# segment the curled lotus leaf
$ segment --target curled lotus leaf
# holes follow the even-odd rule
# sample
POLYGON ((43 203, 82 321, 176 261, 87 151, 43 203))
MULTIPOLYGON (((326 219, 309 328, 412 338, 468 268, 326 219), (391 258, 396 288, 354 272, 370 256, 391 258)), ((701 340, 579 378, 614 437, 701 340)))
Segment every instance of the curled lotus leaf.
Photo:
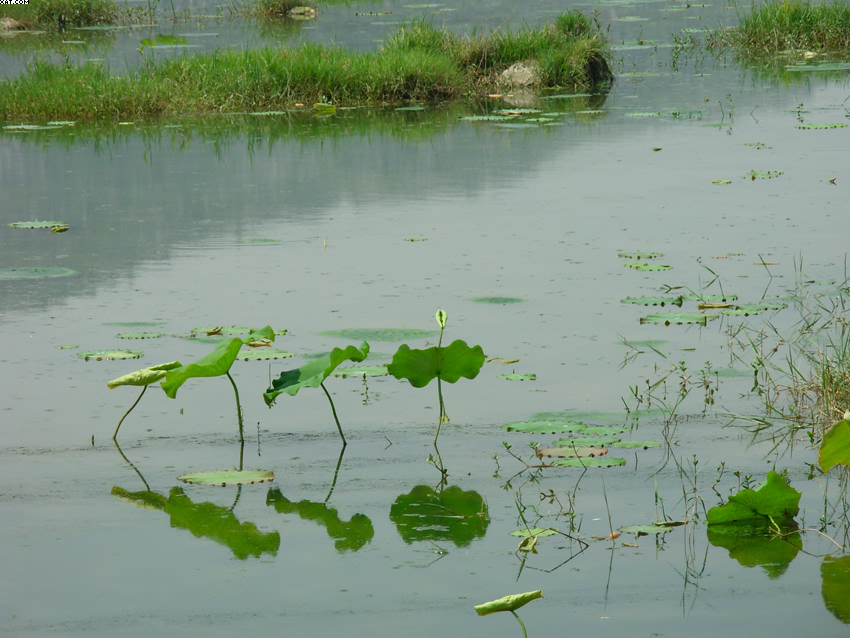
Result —
POLYGON ((274 475, 273 471, 256 470, 237 470, 233 467, 228 470, 217 470, 189 473, 179 476, 177 479, 189 484, 225 486, 230 485, 239 485, 269 482, 274 481, 274 475))
POLYGON ((449 383, 455 383, 462 377, 472 380, 478 375, 486 357, 480 345, 471 347, 461 340, 456 340, 446 347, 432 347, 424 350, 412 349, 404 343, 399 347, 388 367, 389 373, 397 379, 407 379, 413 387, 419 388, 427 386, 433 379, 438 378, 449 383))
POLYGON ((474 608, 479 616, 482 616, 497 612, 508 611, 512 612, 518 609, 532 601, 542 597, 542 590, 535 590, 535 591, 506 596, 502 598, 475 606, 474 608))
POLYGON ((126 374, 111 381, 107 385, 111 389, 123 386, 146 386, 159 381, 165 377, 168 370, 176 368, 181 365, 179 361, 174 361, 145 368, 126 374))
POLYGON ((341 363, 348 360, 358 363, 366 359, 369 353, 370 345, 364 340, 359 349, 353 345, 349 345, 345 349, 335 348, 327 355, 312 361, 298 368, 282 372, 278 378, 272 381, 272 386, 263 394, 266 405, 271 406, 279 394, 286 393, 293 397, 304 387, 319 387, 327 377, 331 375, 341 363))

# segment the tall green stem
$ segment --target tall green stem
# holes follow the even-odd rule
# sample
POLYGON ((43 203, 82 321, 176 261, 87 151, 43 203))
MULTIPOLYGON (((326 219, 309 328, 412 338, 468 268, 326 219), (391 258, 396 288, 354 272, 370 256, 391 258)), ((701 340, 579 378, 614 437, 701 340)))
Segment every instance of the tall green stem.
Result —
POLYGON ((335 407, 330 394, 322 382, 320 385, 324 391, 330 403, 332 410, 333 416, 341 438, 343 443, 343 449, 347 444, 347 443, 340 425, 335 408, 335 407))
POLYGON ((512 613, 519 623, 522 629, 524 638, 527 638, 527 632, 525 626, 523 622, 516 612, 512 610, 508 610, 512 613))
POLYGON ((240 444, 244 446, 244 433, 242 411, 237 387, 229 371, 226 374, 231 383, 234 391, 236 402, 240 444))
POLYGON ((118 423, 115 431, 113 435, 113 440, 117 443, 117 435, 120 428, 124 420, 129 413, 134 409, 141 399, 145 392, 148 386, 144 385, 142 390, 140 394, 136 400, 132 405, 124 414, 121 418, 118 423))

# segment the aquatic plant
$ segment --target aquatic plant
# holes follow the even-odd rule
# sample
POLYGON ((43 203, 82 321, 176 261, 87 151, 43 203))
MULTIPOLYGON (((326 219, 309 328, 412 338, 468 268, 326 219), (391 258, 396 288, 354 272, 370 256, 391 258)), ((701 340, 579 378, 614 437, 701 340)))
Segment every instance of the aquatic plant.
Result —
POLYGON ((842 420, 832 426, 826 433, 823 438, 819 451, 819 463, 824 472, 827 472, 836 465, 841 465, 850 466, 850 411, 847 411, 842 420))
POLYGON ((443 399, 441 387, 442 380, 454 384, 462 377, 473 380, 478 374, 486 358, 480 345, 471 347, 461 340, 457 340, 445 348, 441 346, 443 333, 448 318, 445 310, 437 310, 436 319, 440 329, 438 345, 427 349, 412 349, 406 344, 401 345, 394 355, 392 361, 387 367, 388 373, 399 380, 406 379, 415 388, 425 387, 436 378, 437 382, 440 411, 434 442, 435 446, 440 432, 441 424, 449 422, 443 399))
POLYGON ((166 376, 167 371, 181 366, 180 362, 174 361, 141 369, 127 374, 108 382, 107 386, 111 389, 123 386, 141 386, 143 389, 136 400, 120 419, 113 435, 113 440, 117 441, 117 435, 124 420, 140 401, 144 394, 150 384, 160 381, 166 376))
POLYGON ((522 629, 524 638, 527 638, 527 632, 524 624, 520 617, 516 614, 516 610, 532 601, 542 597, 542 590, 536 590, 520 594, 506 596, 502 598, 475 606, 474 609, 479 616, 482 616, 503 611, 509 611, 518 621, 522 629))
POLYGON ((793 519, 798 514, 801 493, 788 485, 787 479, 771 470, 765 480, 756 490, 744 489, 729 497, 727 503, 709 509, 706 516, 708 526, 725 525, 747 526, 764 529, 769 528, 777 532, 795 523, 793 519))
POLYGON ((359 349, 351 344, 344 349, 335 348, 327 355, 312 361, 298 368, 282 372, 263 395, 266 405, 271 407, 279 394, 286 393, 293 397, 304 387, 321 387, 325 394, 331 406, 333 416, 344 448, 347 444, 332 399, 324 384, 325 379, 333 373, 340 364, 347 360, 357 363, 361 362, 367 358, 370 348, 367 342, 363 341, 359 349))
POLYGON ((63 29, 67 27, 78 27, 111 24, 116 20, 117 13, 115 3, 111 0, 30 0, 34 10, 37 26, 44 29, 63 29))

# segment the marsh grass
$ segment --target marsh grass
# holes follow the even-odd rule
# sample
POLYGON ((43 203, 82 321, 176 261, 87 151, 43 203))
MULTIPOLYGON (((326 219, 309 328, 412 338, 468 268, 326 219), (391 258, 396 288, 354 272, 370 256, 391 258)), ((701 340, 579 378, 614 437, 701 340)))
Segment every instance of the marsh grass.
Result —
POLYGON ((113 75, 100 64, 66 66, 35 60, 23 76, 0 83, 0 121, 129 119, 149 116, 254 111, 280 109, 298 103, 330 102, 337 105, 395 104, 413 101, 436 102, 479 93, 498 82, 498 73, 514 62, 537 58, 541 67, 541 85, 583 91, 611 79, 604 39, 581 13, 537 30, 527 29, 515 34, 494 34, 486 38, 460 38, 419 21, 399 31, 378 52, 362 53, 307 43, 295 49, 260 49, 241 51, 223 51, 160 62, 155 60, 155 50, 149 51, 147 65, 124 76, 113 75))
POLYGON ((243 12, 249 14, 269 18, 286 17, 297 7, 307 7, 314 8, 316 3, 306 0, 258 0, 246 6, 243 12))
POLYGON ((68 27, 79 27, 112 24, 116 22, 118 13, 115 3, 111 0, 30 0, 28 5, 6 5, 0 8, 0 16, 7 16, 13 18, 24 25, 28 29, 60 29, 68 27))
POLYGON ((850 4, 836 1, 831 4, 812 4, 798 0, 787 0, 783 2, 771 2, 753 9, 750 14, 741 17, 738 27, 731 30, 711 32, 706 42, 709 49, 734 49, 740 56, 754 58, 775 55, 779 53, 795 51, 809 51, 845 54, 850 53, 850 4))

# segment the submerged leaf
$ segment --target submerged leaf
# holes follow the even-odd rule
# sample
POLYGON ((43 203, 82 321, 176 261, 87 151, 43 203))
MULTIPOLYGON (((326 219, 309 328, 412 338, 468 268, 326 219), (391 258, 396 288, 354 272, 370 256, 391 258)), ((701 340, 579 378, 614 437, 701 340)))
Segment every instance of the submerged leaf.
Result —
POLYGON ((514 611, 519 608, 532 601, 542 597, 542 590, 537 590, 520 594, 506 596, 502 598, 475 606, 474 608, 479 616, 483 616, 493 613, 504 611, 514 611))
POLYGON ((473 540, 484 536, 490 521, 487 504, 478 492, 466 491, 457 486, 451 486, 438 493, 429 486, 421 485, 413 488, 410 493, 400 495, 392 505, 390 511, 390 520, 395 524, 402 539, 408 544, 418 541, 428 540, 435 541, 450 541, 459 547, 468 546, 473 540))
POLYGON ((846 624, 850 624, 850 556, 845 556, 838 558, 826 555, 820 569, 822 580, 822 596, 826 607, 837 619, 846 624))
POLYGON ((447 347, 432 347, 424 350, 412 349, 404 343, 399 347, 388 367, 389 373, 397 379, 407 379, 413 387, 423 388, 434 379, 438 378, 449 383, 455 383, 462 377, 472 380, 478 375, 486 357, 480 345, 469 347, 463 340, 456 340, 447 347))
POLYGON ((266 405, 271 406, 277 397, 284 392, 292 396, 296 395, 301 388, 308 387, 319 387, 328 376, 344 361, 362 362, 368 355, 370 348, 369 344, 364 340, 359 349, 353 345, 349 345, 345 349, 335 348, 327 355, 312 361, 298 368, 282 372, 279 377, 272 382, 272 386, 263 394, 266 405))
POLYGON ((755 490, 746 489, 730 496, 726 504, 711 508, 707 513, 707 522, 708 526, 724 524, 768 524, 781 525, 790 523, 799 510, 800 492, 790 487, 785 478, 773 471, 769 471, 764 483, 755 490))

